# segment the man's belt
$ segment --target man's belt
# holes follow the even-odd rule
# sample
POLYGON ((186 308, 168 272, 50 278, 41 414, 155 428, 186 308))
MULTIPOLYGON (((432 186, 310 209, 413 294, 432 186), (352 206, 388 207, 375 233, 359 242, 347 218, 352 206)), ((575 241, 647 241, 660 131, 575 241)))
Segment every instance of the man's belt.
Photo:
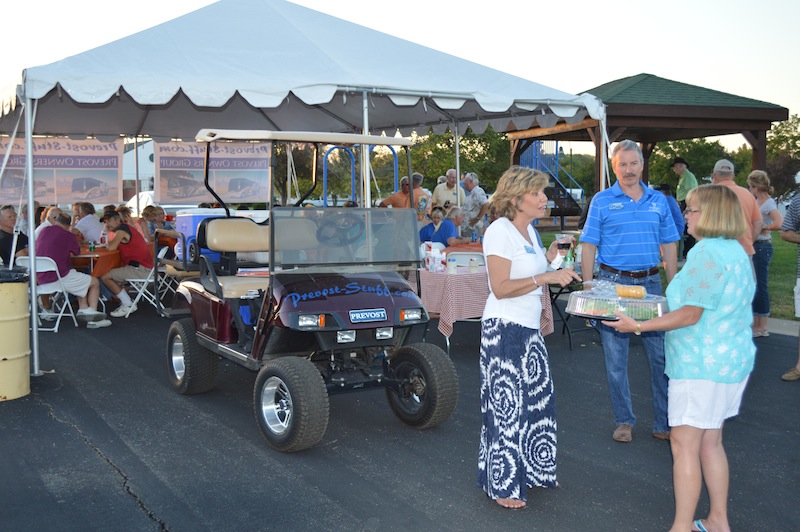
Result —
POLYGON ((628 271, 619 270, 604 264, 600 264, 599 268, 610 273, 632 278, 642 278, 657 274, 659 271, 659 267, 657 266, 644 270, 628 271))

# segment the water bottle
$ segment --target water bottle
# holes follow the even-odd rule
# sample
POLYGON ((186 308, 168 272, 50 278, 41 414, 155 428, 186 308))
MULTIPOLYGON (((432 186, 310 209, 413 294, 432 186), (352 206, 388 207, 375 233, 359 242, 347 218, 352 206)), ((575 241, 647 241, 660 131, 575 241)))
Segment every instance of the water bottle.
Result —
POLYGON ((90 252, 94 252, 96 248, 96 246, 95 241, 90 241, 89 244, 88 248, 90 252))
POLYGON ((574 270, 575 262, 573 254, 572 249, 569 249, 563 261, 562 266, 563 269, 574 270))
POLYGON ((107 234, 105 230, 104 229, 101 233, 100 238, 100 245, 106 245, 107 241, 107 234))
POLYGON ((473 242, 473 243, 477 241, 477 232, 473 230, 471 236, 471 242, 473 242))

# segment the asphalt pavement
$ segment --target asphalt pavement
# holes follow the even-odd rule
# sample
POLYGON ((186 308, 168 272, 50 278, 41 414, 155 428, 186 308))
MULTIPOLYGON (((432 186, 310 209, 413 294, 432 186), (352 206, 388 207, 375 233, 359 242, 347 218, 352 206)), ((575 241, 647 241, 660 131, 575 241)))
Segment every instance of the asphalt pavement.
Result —
MULTIPOLYGON (((670 444, 651 438, 652 412, 646 361, 640 343, 633 341, 630 368, 634 407, 639 419, 630 445, 612 441, 613 419, 608 398, 602 352, 596 331, 575 332, 572 351, 559 328, 547 340, 557 397, 559 489, 530 491, 527 509, 515 511, 500 508, 476 486, 479 419, 478 323, 458 322, 452 340, 451 355, 460 377, 460 401, 452 418, 437 428, 421 432, 399 422, 391 413, 382 389, 331 397, 329 428, 321 443, 309 450, 289 455, 271 450, 261 436, 252 411, 254 373, 222 360, 216 389, 196 397, 173 393, 167 378, 165 346, 170 320, 158 317, 152 309, 143 307, 128 319, 115 319, 111 328, 90 330, 63 323, 60 333, 40 333, 41 368, 49 373, 31 379, 31 395, 0 403, 0 529, 7 531, 170 530, 174 531, 327 530, 364 530, 553 531, 668 530, 673 512, 670 444)), ((732 530, 800 530, 800 458, 800 382, 782 382, 779 376, 796 362, 798 347, 797 322, 789 322, 783 330, 757 340, 758 358, 739 416, 725 424, 725 441, 731 472, 729 513, 732 530)), ((426 340, 445 346, 433 320, 426 340)), ((696 516, 704 517, 709 507, 704 492, 696 516)))

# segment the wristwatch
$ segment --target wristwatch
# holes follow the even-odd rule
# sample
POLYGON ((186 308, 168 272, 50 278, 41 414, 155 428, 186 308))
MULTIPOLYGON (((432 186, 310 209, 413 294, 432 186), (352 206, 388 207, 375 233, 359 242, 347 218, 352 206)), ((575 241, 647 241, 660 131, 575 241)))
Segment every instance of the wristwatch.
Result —
POLYGON ((636 329, 634 332, 635 335, 640 336, 642 331, 641 331, 639 322, 638 321, 636 325, 636 329))

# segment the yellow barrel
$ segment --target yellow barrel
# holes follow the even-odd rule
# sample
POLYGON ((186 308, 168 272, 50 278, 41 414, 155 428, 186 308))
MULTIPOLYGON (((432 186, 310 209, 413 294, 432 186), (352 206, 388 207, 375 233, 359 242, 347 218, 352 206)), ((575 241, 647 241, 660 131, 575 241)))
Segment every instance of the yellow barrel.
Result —
POLYGON ((18 273, 15 278, 13 272, 5 270, 4 275, 0 274, 0 340, 0 401, 10 400, 22 397, 30 393, 30 361, 29 300, 27 276, 21 277, 18 273))

